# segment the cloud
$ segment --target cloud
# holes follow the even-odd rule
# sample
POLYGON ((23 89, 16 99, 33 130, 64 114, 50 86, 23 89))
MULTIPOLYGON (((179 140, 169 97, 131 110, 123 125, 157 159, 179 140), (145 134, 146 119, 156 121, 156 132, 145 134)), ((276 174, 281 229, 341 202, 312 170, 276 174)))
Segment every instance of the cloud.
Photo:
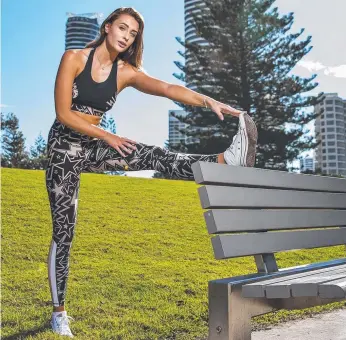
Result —
POLYGON ((0 108, 14 107, 16 106, 13 105, 9 105, 0 103, 0 108))
POLYGON ((324 72, 325 75, 331 75, 340 78, 346 78, 346 65, 339 65, 341 66, 332 67, 328 67, 324 72))
POLYGON ((297 64, 309 70, 310 71, 318 71, 325 68, 327 67, 325 66, 319 62, 309 61, 299 61, 297 64))
POLYGON ((311 61, 300 61, 296 64, 298 65, 309 70, 310 72, 324 70, 323 73, 328 76, 336 77, 341 78, 346 78, 346 65, 341 65, 333 67, 331 66, 326 66, 319 62, 311 61))

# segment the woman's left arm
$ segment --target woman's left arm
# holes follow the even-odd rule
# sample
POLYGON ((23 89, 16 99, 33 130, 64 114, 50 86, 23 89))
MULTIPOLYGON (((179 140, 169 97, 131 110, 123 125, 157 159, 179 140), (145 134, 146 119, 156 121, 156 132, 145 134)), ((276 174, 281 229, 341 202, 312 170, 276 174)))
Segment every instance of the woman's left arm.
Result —
POLYGON ((128 85, 133 87, 142 92, 153 95, 165 97, 170 99, 187 105, 207 107, 213 110, 218 115, 221 120, 223 120, 223 114, 230 114, 238 117, 242 111, 233 108, 226 104, 224 104, 215 100, 210 97, 200 94, 183 86, 169 83, 150 76, 143 72, 133 70, 128 85))

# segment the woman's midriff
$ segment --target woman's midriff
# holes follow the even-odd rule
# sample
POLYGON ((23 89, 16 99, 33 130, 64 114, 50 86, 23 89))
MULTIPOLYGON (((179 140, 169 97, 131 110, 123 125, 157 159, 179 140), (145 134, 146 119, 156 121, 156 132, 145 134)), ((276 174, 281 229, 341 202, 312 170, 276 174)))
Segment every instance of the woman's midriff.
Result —
POLYGON ((72 110, 70 110, 78 114, 79 116, 87 121, 92 124, 97 125, 99 124, 102 118, 102 117, 95 116, 88 114, 83 113, 78 111, 72 110))

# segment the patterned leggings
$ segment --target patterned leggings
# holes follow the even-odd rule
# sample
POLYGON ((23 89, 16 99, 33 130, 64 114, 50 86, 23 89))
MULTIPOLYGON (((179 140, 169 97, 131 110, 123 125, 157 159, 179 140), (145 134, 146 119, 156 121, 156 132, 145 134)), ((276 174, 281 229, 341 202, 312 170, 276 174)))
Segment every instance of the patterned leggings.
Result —
POLYGON ((182 179, 193 178, 191 166, 194 162, 199 161, 217 162, 218 154, 205 155, 193 154, 174 153, 160 147, 147 145, 143 143, 136 143, 137 150, 133 150, 131 154, 125 153, 126 157, 121 156, 118 151, 104 141, 78 132, 64 125, 55 119, 48 134, 47 151, 48 163, 45 174, 46 186, 50 204, 53 226, 53 230, 48 259, 48 276, 53 306, 63 306, 65 301, 67 282, 69 271, 69 256, 77 218, 77 208, 80 183, 80 173, 85 172, 98 172, 124 170, 125 165, 128 171, 149 170, 156 170, 182 179))

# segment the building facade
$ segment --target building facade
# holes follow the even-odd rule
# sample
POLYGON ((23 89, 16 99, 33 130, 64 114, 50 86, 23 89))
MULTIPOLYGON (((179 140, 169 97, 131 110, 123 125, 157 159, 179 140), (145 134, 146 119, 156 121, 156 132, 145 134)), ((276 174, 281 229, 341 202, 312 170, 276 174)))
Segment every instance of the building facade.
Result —
POLYGON ((86 44, 96 39, 99 35, 100 26, 98 21, 103 15, 99 13, 76 14, 68 12, 66 13, 68 18, 66 23, 65 46, 65 50, 74 49, 80 49, 85 48, 86 44))
MULTIPOLYGON (((202 10, 197 6, 205 6, 204 0, 185 0, 184 2, 185 36, 185 41, 192 43, 193 42, 203 45, 209 44, 205 40, 198 35, 195 27, 193 21, 192 13, 198 13, 202 10)), ((176 112, 180 115, 186 116, 186 112, 183 110, 169 110, 169 143, 172 145, 176 144, 182 140, 187 144, 198 141, 198 138, 185 137, 185 136, 177 132, 175 128, 186 128, 187 124, 182 123, 172 116, 170 112, 176 112)), ((192 78, 189 74, 185 73, 185 86, 191 90, 198 91, 197 86, 193 82, 192 78)), ((185 51, 185 66, 192 64, 196 62, 193 57, 189 51, 185 51)))
POLYGON ((300 160, 300 171, 306 171, 308 170, 314 172, 315 170, 315 165, 314 158, 312 157, 305 157, 301 159, 300 160))
POLYGON ((169 113, 169 144, 173 146, 179 144, 182 140, 187 144, 191 143, 196 141, 196 138, 191 137, 187 137, 184 135, 180 133, 180 129, 184 129, 189 125, 179 121, 179 120, 172 116, 172 113, 176 113, 178 115, 182 115, 184 118, 187 114, 186 111, 182 110, 170 110, 169 113))
POLYGON ((316 150, 316 169, 321 169, 322 173, 329 174, 334 174, 346 176, 346 100, 339 97, 337 93, 324 93, 325 99, 321 104, 315 106, 315 112, 319 112, 320 108, 324 107, 324 112, 321 116, 316 118, 315 123, 316 140, 321 142, 316 150))

